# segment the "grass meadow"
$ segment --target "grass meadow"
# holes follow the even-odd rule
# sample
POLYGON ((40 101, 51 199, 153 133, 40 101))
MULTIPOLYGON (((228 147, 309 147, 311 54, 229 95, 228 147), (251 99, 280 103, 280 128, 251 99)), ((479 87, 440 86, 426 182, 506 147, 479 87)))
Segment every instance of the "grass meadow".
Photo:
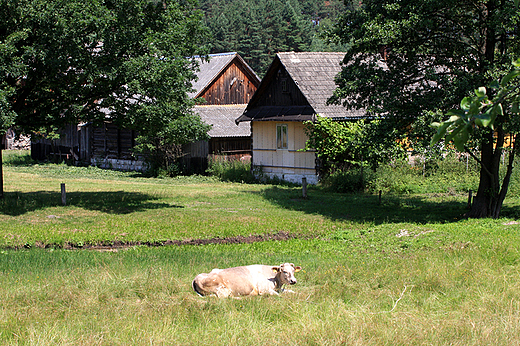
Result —
POLYGON ((501 219, 468 220, 461 217, 466 210, 467 195, 456 191, 397 195, 384 193, 380 202, 377 194, 339 194, 320 187, 309 187, 308 199, 301 198, 301 188, 292 186, 222 182, 212 177, 144 178, 136 174, 101 170, 93 167, 75 167, 32 163, 24 152, 4 152, 4 199, 0 201, 0 345, 429 345, 520 345, 520 223, 516 220, 520 207, 520 199, 514 195, 507 199, 501 219), (192 291, 191 282, 196 274, 218 268, 255 263, 276 264, 292 262, 303 267, 293 294, 235 299, 201 298, 192 291), (240 244, 105 247, 94 250, 89 246, 119 244, 161 244, 166 241, 274 234, 283 232, 293 235, 294 239, 240 244), (60 186, 66 184, 67 206, 62 206, 60 186))

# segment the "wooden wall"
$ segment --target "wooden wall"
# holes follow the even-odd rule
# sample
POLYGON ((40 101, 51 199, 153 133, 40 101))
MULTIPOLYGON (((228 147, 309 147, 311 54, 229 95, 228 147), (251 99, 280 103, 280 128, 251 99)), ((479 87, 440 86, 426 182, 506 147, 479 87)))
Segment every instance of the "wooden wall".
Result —
POLYGON ((268 85, 266 91, 262 93, 262 96, 257 99, 255 103, 256 105, 269 106, 284 106, 309 105, 309 104, 305 97, 282 65, 268 85))
POLYGON ((96 159, 117 159, 130 160, 134 159, 133 153, 131 151, 135 144, 136 133, 132 130, 119 128, 115 125, 110 123, 106 123, 102 126, 92 128, 91 147, 92 152, 91 153, 92 157, 96 159))
POLYGON ((304 131, 304 123, 298 122, 254 121, 252 129, 253 145, 252 164, 255 166, 261 166, 263 172, 271 175, 275 175, 282 179, 301 183, 301 177, 306 176, 309 183, 317 183, 316 162, 316 157, 315 152, 311 151, 301 152, 297 150, 303 149, 308 138, 304 131), (288 124, 288 149, 276 149, 276 124, 288 124))
POLYGON ((240 64, 238 59, 235 59, 225 71, 224 70, 214 83, 210 85, 208 89, 202 92, 201 96, 206 100, 206 104, 211 105, 238 104, 247 104, 258 87, 257 83, 249 77, 244 66, 240 64))

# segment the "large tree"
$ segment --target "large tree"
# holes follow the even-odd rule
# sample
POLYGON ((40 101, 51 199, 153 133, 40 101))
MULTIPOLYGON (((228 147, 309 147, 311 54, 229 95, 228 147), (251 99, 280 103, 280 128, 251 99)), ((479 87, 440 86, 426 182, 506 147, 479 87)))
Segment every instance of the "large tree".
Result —
MULTIPOLYGON (((345 59, 345 66, 337 81, 338 85, 334 100, 350 107, 362 107, 390 122, 413 139, 420 137, 425 140, 433 136, 433 132, 424 126, 456 106, 462 99, 479 86, 487 85, 510 69, 511 62, 520 52, 519 24, 520 14, 514 0, 366 0, 358 10, 345 12, 333 34, 351 45, 345 59)), ((507 134, 515 134, 518 130, 514 118, 506 114, 510 111, 505 108, 505 113, 497 117, 493 127, 482 127, 473 132, 477 143, 477 155, 467 148, 481 165, 480 184, 469 217, 499 217, 501 188, 507 190, 508 181, 499 182, 500 158, 504 151, 504 140, 507 134)))
POLYGON ((15 126, 23 132, 49 133, 69 123, 86 122, 101 123, 109 116, 111 121, 139 131, 141 135, 151 140, 182 142, 203 137, 208 129, 190 112, 192 102, 187 95, 195 75, 196 61, 190 57, 206 53, 200 44, 205 40, 206 30, 202 24, 202 14, 192 0, 0 0, 0 130, 4 131, 10 126, 15 126))

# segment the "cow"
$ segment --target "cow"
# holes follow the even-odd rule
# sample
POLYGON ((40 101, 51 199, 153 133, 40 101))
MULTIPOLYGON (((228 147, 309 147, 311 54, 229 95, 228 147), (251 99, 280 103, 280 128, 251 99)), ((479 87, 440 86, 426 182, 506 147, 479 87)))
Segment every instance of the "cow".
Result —
POLYGON ((284 291, 293 292, 291 291, 282 289, 284 285, 294 285, 297 281, 294 274, 302 269, 299 265, 295 267, 293 263, 284 263, 279 266, 259 265, 252 265, 235 267, 224 269, 214 269, 209 273, 203 273, 196 276, 192 282, 192 286, 195 292, 201 296, 211 295, 215 295, 220 298, 263 295, 267 294, 272 295, 278 295, 284 291))

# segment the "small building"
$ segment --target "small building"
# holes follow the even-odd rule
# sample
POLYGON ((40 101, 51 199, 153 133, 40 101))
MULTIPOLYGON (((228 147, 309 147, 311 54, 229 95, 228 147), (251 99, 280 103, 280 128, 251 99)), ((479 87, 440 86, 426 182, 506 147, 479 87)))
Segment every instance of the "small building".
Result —
POLYGON ((305 121, 316 121, 317 117, 327 117, 340 121, 366 118, 363 110, 348 110, 340 105, 328 105, 327 101, 333 94, 336 87, 335 77, 341 70, 341 63, 346 53, 326 52, 277 53, 257 91, 251 99, 243 114, 236 119, 236 123, 250 122, 252 134, 252 168, 259 167, 265 175, 300 184, 304 176, 310 184, 316 184, 319 179, 318 161, 315 151, 303 151, 308 138, 305 132, 305 121))

